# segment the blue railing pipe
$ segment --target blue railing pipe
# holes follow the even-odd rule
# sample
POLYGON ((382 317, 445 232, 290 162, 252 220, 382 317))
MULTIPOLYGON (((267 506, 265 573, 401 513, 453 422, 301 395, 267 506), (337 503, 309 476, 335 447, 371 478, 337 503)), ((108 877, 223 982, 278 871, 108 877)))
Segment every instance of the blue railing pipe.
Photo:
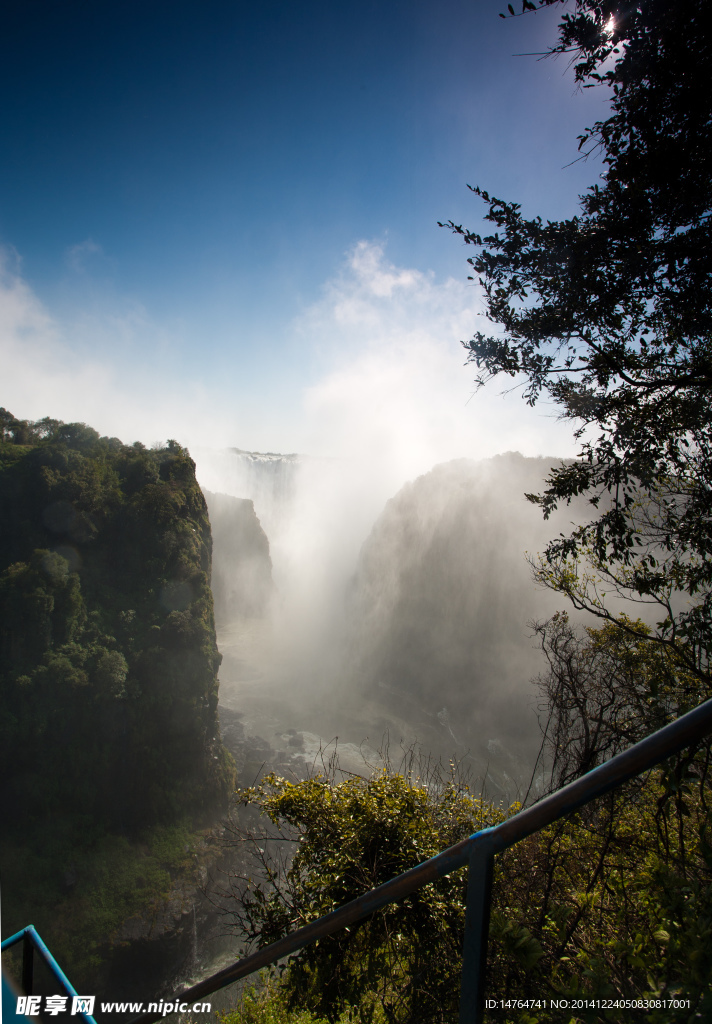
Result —
MULTIPOLYGON (((57 963, 53 956, 33 925, 29 925, 1 942, 2 952, 22 940, 23 944, 22 986, 25 995, 32 995, 33 981, 33 959, 35 951, 42 959, 64 993, 69 997, 76 997, 78 993, 57 963)), ((81 1017, 85 1024, 97 1024, 93 1016, 81 1010, 75 1015, 81 1017)))
MULTIPOLYGON (((658 764, 666 758, 699 741, 712 732, 712 698, 550 796, 497 825, 476 833, 437 855, 332 912, 242 959, 174 997, 179 1002, 191 1003, 286 957, 313 942, 326 937, 366 917, 387 904, 399 901, 417 889, 469 863, 465 939, 463 949, 463 980, 460 1003, 460 1024, 481 1024, 484 1004, 484 968, 486 961, 492 865, 494 855, 658 764)), ((129 1024, 154 1024, 162 1018, 160 1013, 147 1013, 134 1018, 129 1024)))
POLYGON ((469 860, 462 962, 459 1017, 461 1024, 470 1024, 471 1020, 476 1019, 484 999, 484 983, 486 968, 494 853, 492 832, 481 836, 477 843, 472 845, 469 860))

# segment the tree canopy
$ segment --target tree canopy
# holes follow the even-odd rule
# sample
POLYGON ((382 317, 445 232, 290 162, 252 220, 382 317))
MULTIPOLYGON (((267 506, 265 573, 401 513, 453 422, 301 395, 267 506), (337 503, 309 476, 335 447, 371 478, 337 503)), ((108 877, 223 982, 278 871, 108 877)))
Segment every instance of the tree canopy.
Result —
MULTIPOLYGON (((525 218, 518 203, 495 198, 480 185, 472 189, 487 205, 485 217, 497 230, 484 237, 450 221, 449 226, 479 252, 469 261, 484 290, 493 333, 479 332, 465 344, 481 385, 501 373, 523 381, 525 398, 532 406, 546 393, 575 424, 581 458, 552 472, 543 495, 529 495, 548 513, 577 494, 587 494, 598 514, 586 525, 551 543, 537 571, 540 581, 566 593, 578 607, 613 619, 606 597, 612 591, 657 606, 659 623, 649 637, 672 648, 701 679, 708 680, 712 607, 712 343, 709 332, 712 321, 712 109, 709 86, 712 69, 712 38, 704 0, 679 5, 666 0, 574 0, 563 16, 550 57, 566 55, 582 88, 599 87, 610 91, 610 115, 578 137, 582 157, 599 150, 605 163, 601 180, 580 197, 580 214, 561 222, 525 218), (594 571, 581 571, 584 558, 594 571)), ((524 0, 522 14, 566 0, 524 0)))
POLYGON ((125 447, 117 438, 102 438, 88 425, 45 419, 32 424, 0 408, 0 767, 0 809, 24 834, 30 826, 43 828, 49 813, 76 822, 89 816, 106 826, 127 832, 220 806, 233 779, 230 760, 220 742, 217 719, 217 672, 220 660, 216 644, 210 587, 211 537, 207 509, 188 453, 172 440, 165 448, 148 451, 140 444, 125 447))

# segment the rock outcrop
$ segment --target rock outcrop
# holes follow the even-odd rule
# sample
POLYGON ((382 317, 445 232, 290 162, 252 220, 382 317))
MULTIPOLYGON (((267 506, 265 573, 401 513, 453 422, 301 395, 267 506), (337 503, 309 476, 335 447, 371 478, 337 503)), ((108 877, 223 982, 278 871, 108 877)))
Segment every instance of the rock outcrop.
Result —
POLYGON ((238 618, 260 616, 265 614, 274 591, 271 562, 268 539, 255 513, 253 500, 204 491, 208 507, 213 539, 212 588, 217 624, 228 622, 238 618))

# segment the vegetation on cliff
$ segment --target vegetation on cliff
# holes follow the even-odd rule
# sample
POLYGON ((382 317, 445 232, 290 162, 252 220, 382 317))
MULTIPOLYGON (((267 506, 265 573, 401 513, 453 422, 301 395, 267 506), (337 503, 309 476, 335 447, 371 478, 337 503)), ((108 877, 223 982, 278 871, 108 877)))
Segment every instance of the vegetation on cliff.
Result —
MULTIPOLYGON (((39 888, 47 901, 84 892, 84 903, 102 883, 90 857, 124 863, 99 901, 114 907, 107 919, 117 926, 123 913, 136 910, 136 892, 159 894, 167 889, 165 870, 177 865, 176 855, 164 856, 166 831, 204 824, 225 804, 234 779, 231 759, 220 743, 217 716, 217 651, 210 586, 211 536, 206 506, 188 453, 175 440, 156 450, 102 436, 87 426, 46 419, 32 424, 0 409, 0 683, 3 715, 0 719, 0 805, 7 839, 3 846, 4 923, 20 927, 29 921, 13 919, 34 903, 32 892, 39 888), (33 861, 40 877, 28 888, 26 865, 33 861), (121 888, 125 873, 136 876, 121 888)), ((97 928, 82 924, 97 939, 97 928)))

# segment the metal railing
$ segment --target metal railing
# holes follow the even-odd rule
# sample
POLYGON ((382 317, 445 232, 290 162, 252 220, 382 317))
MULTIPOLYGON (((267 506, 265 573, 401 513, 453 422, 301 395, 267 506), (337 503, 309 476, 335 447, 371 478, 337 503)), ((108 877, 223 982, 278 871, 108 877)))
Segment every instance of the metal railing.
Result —
MULTIPOLYGON (((29 996, 33 995, 34 981, 34 954, 38 954, 49 970, 66 996, 71 998, 78 997, 78 993, 59 966, 48 948, 33 925, 30 925, 1 942, 2 952, 19 942, 23 942, 23 953, 21 982, 23 995, 29 996)), ((79 1008, 75 1014, 87 1024, 96 1024, 93 1016, 79 1008)))
MULTIPOLYGON (((368 916, 385 905, 398 901, 417 889, 464 866, 469 865, 459 1019, 460 1024, 481 1024, 484 1008, 484 993, 493 861, 495 855, 656 765, 668 757, 700 740, 712 732, 712 703, 711 699, 558 791, 496 826, 477 832, 441 853, 330 913, 246 957, 172 998, 179 1003, 191 1003, 286 957, 311 943, 328 936, 368 916)), ((161 1019, 161 1014, 146 1013, 133 1019, 129 1024, 152 1024, 161 1019)))
MULTIPOLYGON (((286 957, 311 943, 328 936, 366 917, 387 904, 399 901, 412 892, 468 864, 468 877, 459 1018, 460 1024, 482 1024, 493 861, 495 855, 654 766, 666 758, 702 739, 712 731, 712 703, 711 699, 560 790, 498 825, 478 832, 439 854, 330 913, 244 958, 174 997, 174 1003, 191 1003, 286 957)), ((22 988, 30 996, 33 988, 33 956, 38 953, 65 993, 73 998, 77 993, 34 928, 30 925, 2 942, 2 951, 23 940, 22 988)), ((152 1024, 162 1019, 163 1013, 143 1013, 129 1024, 152 1024)), ((88 1024, 95 1024, 94 1018, 81 1010, 78 1014, 88 1024)))

